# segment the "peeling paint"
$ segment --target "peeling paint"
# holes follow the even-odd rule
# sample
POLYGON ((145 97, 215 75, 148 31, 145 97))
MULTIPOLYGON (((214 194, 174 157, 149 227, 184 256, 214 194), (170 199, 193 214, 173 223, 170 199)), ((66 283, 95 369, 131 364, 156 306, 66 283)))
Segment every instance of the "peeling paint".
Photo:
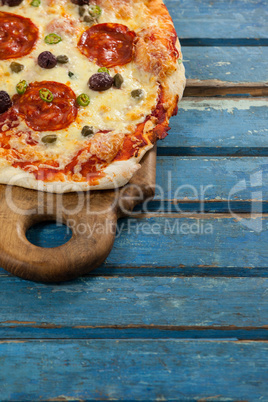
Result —
POLYGON ((253 107, 268 107, 268 99, 225 99, 217 99, 213 98, 205 99, 198 99, 184 98, 179 104, 179 108, 187 111, 191 110, 206 111, 210 111, 210 109, 219 110, 225 110, 230 113, 233 113, 234 109, 243 110, 249 110, 253 107))

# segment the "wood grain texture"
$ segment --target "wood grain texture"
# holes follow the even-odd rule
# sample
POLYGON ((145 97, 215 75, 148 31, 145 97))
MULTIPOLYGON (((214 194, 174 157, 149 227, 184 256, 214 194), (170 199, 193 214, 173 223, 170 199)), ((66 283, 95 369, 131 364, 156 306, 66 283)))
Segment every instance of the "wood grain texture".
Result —
POLYGON ((268 47, 186 47, 184 46, 182 50, 185 68, 186 70, 186 77, 189 79, 208 80, 210 79, 223 81, 240 83, 247 82, 267 82, 268 78, 268 47))
POLYGON ((268 251, 266 245, 268 240, 267 219, 254 218, 250 221, 240 219, 251 219, 247 217, 237 214, 241 221, 237 223, 235 218, 218 216, 182 217, 177 216, 171 219, 167 216, 138 219, 132 219, 121 222, 120 236, 106 262, 107 267, 120 265, 125 266, 145 266, 163 267, 167 266, 182 267, 198 266, 219 267, 260 267, 267 268, 268 262, 268 251), (260 232, 247 225, 255 225, 255 229, 262 229, 260 232), (130 240, 133 247, 129 248, 130 240))
POLYGON ((224 201, 233 200, 240 201, 245 200, 260 199, 267 200, 268 196, 268 157, 225 157, 179 157, 159 156, 157 159, 157 176, 156 199, 182 200, 186 201, 193 200, 197 201, 204 200, 224 201), (257 191, 263 191, 261 194, 252 194, 257 191))
POLYGON ((173 149, 179 147, 194 147, 201 148, 201 153, 203 147, 215 148, 229 147, 234 150, 241 147, 247 148, 257 147, 261 149, 268 147, 268 98, 263 98, 184 98, 179 105, 178 114, 170 120, 170 125, 171 129, 168 136, 163 140, 158 142, 158 148, 174 147, 173 149))
POLYGON ((211 2, 210 0, 166 0, 165 3, 173 19, 177 31, 180 37, 185 38, 233 38, 267 38, 268 35, 267 22, 268 13, 267 8, 267 2, 264 0, 238 0, 234 1, 228 0, 219 0, 211 2))
POLYGON ((268 96, 268 86, 267 82, 262 82, 258 83, 252 82, 239 83, 231 82, 221 81, 217 79, 205 80, 202 81, 197 79, 188 79, 184 93, 184 97, 192 96, 196 96, 200 97, 205 96, 224 96, 228 95, 243 96, 268 96))
POLYGON ((0 211, 1 223, 5 229, 0 232, 0 262, 3 267, 12 273, 25 279, 37 280, 47 282, 73 279, 88 272, 101 264, 110 252, 114 242, 117 218, 131 211, 135 204, 153 195, 153 189, 155 181, 155 169, 156 151, 154 147, 144 158, 141 169, 137 172, 128 185, 118 190, 100 191, 83 193, 55 194, 46 194, 14 186, 1 185, 0 192, 0 211), (32 245, 26 238, 25 233, 29 227, 38 222, 52 220, 66 223, 69 227, 71 219, 76 230, 72 232, 72 238, 66 243, 56 248, 46 249, 32 245), (89 238, 78 228, 85 225, 94 228, 89 238), (102 227, 102 236, 98 231, 102 227))
POLYGON ((0 372, 1 390, 1 399, 14 401, 29 400, 79 400, 79 401, 120 399, 125 400, 196 400, 208 399, 220 401, 233 400, 259 400, 268 398, 268 377, 266 366, 268 355, 267 342, 201 341, 169 340, 127 340, 31 341, 25 342, 13 341, 1 341, 0 346, 3 368, 0 372))
POLYGON ((190 97, 182 100, 179 106, 178 114, 171 120, 170 125, 171 129, 168 136, 162 141, 158 141, 158 149, 157 153, 160 156, 268 156, 268 139, 267 135, 268 131, 267 125, 268 117, 268 102, 267 98, 221 98, 217 97, 211 98, 207 98, 190 97))
POLYGON ((154 277, 87 277, 78 279, 69 283, 55 284, 48 285, 39 283, 31 283, 10 277, 1 277, 1 301, 0 338, 5 337, 10 331, 15 337, 24 338, 26 330, 33 329, 33 337, 38 337, 38 332, 53 330, 58 328, 63 335, 65 328, 67 337, 71 337, 75 330, 86 330, 89 336, 92 329, 118 328, 118 332, 124 328, 141 328, 154 329, 159 328, 185 330, 192 328, 228 329, 237 328, 248 330, 252 328, 267 329, 268 315, 268 296, 267 292, 268 278, 186 278, 157 276, 157 269, 154 277))

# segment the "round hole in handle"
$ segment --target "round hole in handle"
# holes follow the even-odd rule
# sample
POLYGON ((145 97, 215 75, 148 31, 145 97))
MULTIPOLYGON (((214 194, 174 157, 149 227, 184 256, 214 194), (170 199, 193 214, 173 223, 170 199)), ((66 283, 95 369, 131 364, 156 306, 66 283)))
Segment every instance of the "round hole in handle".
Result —
POLYGON ((35 224, 28 228, 26 232, 26 237, 29 242, 36 246, 46 248, 58 247, 66 243, 71 239, 72 235, 72 231, 69 227, 62 223, 59 223, 55 221, 43 221, 35 224))

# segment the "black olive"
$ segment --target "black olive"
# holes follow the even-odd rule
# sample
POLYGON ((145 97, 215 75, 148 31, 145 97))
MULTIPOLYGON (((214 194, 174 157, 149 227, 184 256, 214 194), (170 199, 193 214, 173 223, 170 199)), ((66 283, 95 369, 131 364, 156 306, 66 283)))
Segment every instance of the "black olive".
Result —
POLYGON ((108 73, 104 72, 100 72, 100 73, 93 74, 90 78, 89 81, 88 86, 89 84, 89 88, 95 91, 104 91, 110 89, 113 84, 113 79, 108 73))
POLYGON ((81 132, 82 136, 86 137, 91 136, 94 134, 94 131, 93 127, 89 126, 85 126, 83 127, 81 132))
POLYGON ((48 51, 43 51, 45 52, 40 53, 38 57, 38 65, 43 68, 46 69, 50 69, 55 67, 57 63, 57 59, 52 53, 48 51))
POLYGON ((117 73, 114 77, 114 81, 113 84, 116 88, 120 89, 124 81, 124 80, 121 74, 117 73))
POLYGON ((71 2, 75 4, 80 6, 87 5, 89 4, 90 0, 71 0, 71 2))
POLYGON ((7 92, 3 91, 0 91, 0 114, 1 114, 5 112, 12 106, 12 102, 10 97, 7 92))
POLYGON ((23 0, 2 0, 2 4, 4 5, 8 5, 10 7, 17 6, 21 4, 23 0))

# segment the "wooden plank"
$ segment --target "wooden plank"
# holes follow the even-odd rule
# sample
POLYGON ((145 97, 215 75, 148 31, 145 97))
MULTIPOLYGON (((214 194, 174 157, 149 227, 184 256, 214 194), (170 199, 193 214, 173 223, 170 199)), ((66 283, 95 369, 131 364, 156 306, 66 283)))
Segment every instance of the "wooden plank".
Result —
POLYGON ((241 158, 237 157, 224 158, 220 157, 178 157, 158 156, 157 163, 156 199, 171 199, 187 201, 193 201, 204 200, 209 201, 213 200, 222 201, 232 200, 241 201, 257 199, 257 195, 252 192, 262 191, 258 199, 266 200, 268 197, 268 157, 245 157, 241 158))
POLYGON ((208 0, 166 0, 165 3, 172 17, 179 36, 185 38, 267 38, 268 34, 267 23, 268 12, 267 11, 267 4, 265 0, 238 0, 234 1, 228 0, 219 0, 212 2, 208 0))
POLYGON ((185 98, 180 102, 177 116, 173 117, 170 121, 170 125, 171 129, 168 136, 162 141, 158 141, 158 148, 175 147, 201 147, 201 152, 203 147, 217 148, 215 152, 223 147, 230 147, 237 151, 237 147, 242 147, 257 148, 268 147, 268 98, 204 98, 185 98))
POLYGON ((199 341, 171 340, 142 340, 135 340, 30 341, 26 342, 10 341, 1 341, 0 346, 2 368, 0 375, 2 399, 15 401, 48 400, 52 401, 61 400, 118 400, 201 400, 208 399, 220 401, 233 400, 266 400, 268 396, 268 379, 267 368, 268 348, 266 342, 199 341))
POLYGON ((268 222, 266 217, 262 222, 261 218, 247 217, 237 214, 238 218, 246 220, 237 222, 234 218, 217 216, 192 217, 188 218, 181 216, 170 218, 168 216, 145 218, 141 220, 132 218, 121 222, 118 230, 120 234, 110 255, 107 260, 106 265, 110 267, 120 265, 125 266, 152 266, 159 267, 172 266, 191 267, 195 266, 220 267, 262 267, 267 268, 268 262, 268 251, 267 247, 268 235, 268 222))
MULTIPOLYGON (((236 213, 236 217, 220 215, 181 215, 177 214, 153 215, 142 219, 132 218, 120 220, 118 226, 118 234, 112 251, 103 265, 96 273, 108 274, 163 275, 167 274, 192 275, 227 275, 237 276, 254 275, 267 276, 268 258, 267 244, 268 238, 268 220, 266 216, 262 221, 259 217, 236 213), (133 272, 127 268, 134 268, 133 272)), ((61 242, 65 232, 55 231, 53 226, 39 232, 39 246, 57 246, 58 242, 61 242)), ((90 228, 85 227, 85 236, 90 236, 90 228)), ((30 238, 36 237, 36 231, 32 231, 30 238)), ((5 271, 1 271, 4 276, 5 271)))
POLYGON ((195 80, 188 79, 186 87, 184 93, 184 97, 191 96, 215 96, 236 95, 236 96, 240 95, 256 96, 268 96, 268 86, 267 82, 255 83, 238 83, 221 81, 216 79, 206 80, 201 81, 197 79, 195 80))
MULTIPOLYGON (((260 329, 267 330, 268 314, 268 296, 267 292, 268 278, 206 278, 196 277, 186 278, 158 276, 150 277, 84 277, 72 282, 50 285, 30 282, 7 276, 1 278, 1 304, 0 337, 3 338, 12 335, 16 338, 24 338, 27 330, 28 336, 32 338, 40 336, 37 331, 50 336, 48 331, 58 329, 57 334, 64 338, 71 338, 81 330, 85 330, 89 336, 91 329, 147 329, 152 331, 156 329, 181 331, 189 329, 240 330, 260 329)), ((144 254, 144 246, 140 252, 144 254)), ((129 260, 126 264, 131 265, 129 260)))
POLYGON ((205 80, 214 79, 224 81, 240 83, 245 82, 266 82, 268 78, 267 74, 268 68, 268 47, 183 47, 182 51, 184 59, 184 63, 186 71, 186 78, 191 79, 205 80))
MULTIPOLYGON (((205 213, 206 214, 229 214, 231 210, 233 213, 244 214, 251 214, 253 206, 251 200, 245 201, 238 201, 234 200, 230 201, 200 201, 168 200, 154 199, 147 203, 138 205, 134 208, 134 212, 147 213, 151 214, 156 213, 160 214, 165 213, 175 214, 179 212, 181 214, 205 213)), ((268 214, 268 201, 254 201, 254 206, 255 210, 262 211, 263 214, 268 214)))

